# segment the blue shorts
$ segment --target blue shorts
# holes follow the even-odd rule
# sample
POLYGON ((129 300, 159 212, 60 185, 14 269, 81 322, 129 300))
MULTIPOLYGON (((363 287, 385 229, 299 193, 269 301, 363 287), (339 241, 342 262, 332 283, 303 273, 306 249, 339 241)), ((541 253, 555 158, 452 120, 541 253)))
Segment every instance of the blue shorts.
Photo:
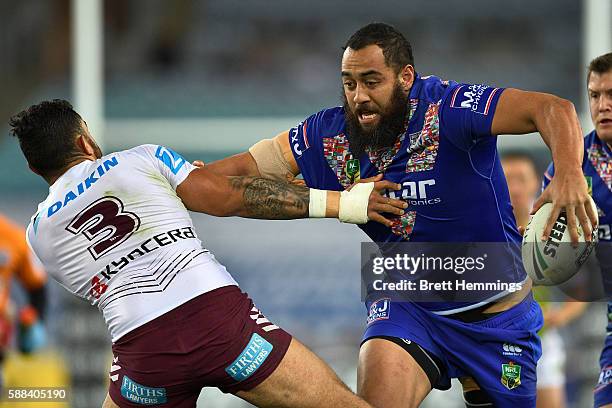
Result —
POLYGON ((612 404, 612 334, 610 334, 612 330, 612 302, 608 302, 608 332, 600 358, 600 373, 597 385, 595 386, 594 393, 594 407, 601 407, 607 404, 612 404))
POLYGON ((540 307, 529 294, 524 301, 511 308, 490 318, 472 323, 466 323, 447 317, 435 314, 414 303, 403 303, 380 300, 365 304, 370 312, 369 323, 363 337, 364 341, 371 337, 388 336, 411 340, 438 358, 442 363, 444 372, 434 387, 442 390, 450 388, 450 378, 472 377, 489 396, 496 407, 536 407, 536 364, 541 355, 541 344, 537 331, 542 327, 543 319, 540 307), (372 303, 378 303, 372 309, 372 303))

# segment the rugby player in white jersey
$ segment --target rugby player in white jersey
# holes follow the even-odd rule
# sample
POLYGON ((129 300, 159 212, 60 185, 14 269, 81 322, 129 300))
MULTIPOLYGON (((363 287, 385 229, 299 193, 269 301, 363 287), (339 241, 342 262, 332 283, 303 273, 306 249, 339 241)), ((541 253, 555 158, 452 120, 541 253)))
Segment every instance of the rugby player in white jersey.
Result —
POLYGON ((10 124, 31 169, 50 184, 48 197, 40 205, 27 230, 28 242, 51 276, 71 292, 89 301, 101 310, 111 333, 114 358, 110 373, 109 393, 103 407, 136 407, 147 405, 170 407, 194 407, 201 389, 206 386, 215 386, 259 406, 290 407, 365 407, 370 406, 353 394, 324 362, 284 331, 266 319, 223 267, 198 239, 187 209, 213 215, 276 219, 315 217, 333 217, 346 222, 361 223, 373 220, 390 225, 380 213, 400 214, 405 203, 380 196, 381 190, 400 187, 388 181, 359 184, 349 192, 328 192, 255 177, 225 177, 191 165, 175 152, 162 146, 145 145, 103 156, 82 119, 65 100, 53 100, 34 105, 11 118, 10 124))

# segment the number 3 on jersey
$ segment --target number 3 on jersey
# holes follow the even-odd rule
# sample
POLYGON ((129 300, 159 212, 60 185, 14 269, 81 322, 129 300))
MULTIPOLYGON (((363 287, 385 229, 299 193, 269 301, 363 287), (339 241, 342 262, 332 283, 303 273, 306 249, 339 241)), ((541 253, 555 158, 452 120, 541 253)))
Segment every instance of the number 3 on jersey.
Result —
POLYGON ((95 260, 99 258, 129 238, 140 227, 140 220, 138 216, 132 212, 124 211, 124 206, 121 200, 115 197, 109 196, 95 201, 78 214, 67 226, 66 230, 73 234, 77 235, 81 233, 90 241, 96 241, 88 249, 95 260))

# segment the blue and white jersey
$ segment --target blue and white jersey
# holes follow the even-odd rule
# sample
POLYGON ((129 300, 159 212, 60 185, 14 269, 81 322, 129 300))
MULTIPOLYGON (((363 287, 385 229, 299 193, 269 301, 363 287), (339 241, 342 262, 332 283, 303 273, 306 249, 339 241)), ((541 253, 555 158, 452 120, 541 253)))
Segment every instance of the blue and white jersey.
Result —
MULTIPOLYGON (((343 107, 337 107, 323 110, 307 118, 289 132, 290 144, 297 163, 307 185, 313 188, 332 190, 342 190, 352 184, 356 167, 361 178, 371 177, 383 171, 385 179, 401 184, 403 190, 389 193, 391 197, 404 199, 409 205, 404 215, 395 217, 393 227, 389 228, 378 223, 370 222, 360 227, 374 242, 492 242, 511 243, 516 250, 511 256, 512 261, 499 265, 500 275, 507 282, 523 282, 526 278, 518 253, 521 237, 516 226, 505 178, 496 149, 496 136, 491 134, 491 127, 498 100, 504 89, 480 85, 461 84, 442 80, 434 76, 423 77, 417 76, 410 92, 407 127, 392 149, 364 153, 362 157, 353 158, 349 148, 343 107)), ((424 307, 437 312, 450 312, 468 308, 477 304, 441 303, 423 303, 424 307)))
MULTIPOLYGON (((582 169, 587 181, 591 195, 598 208, 599 222, 599 228, 598 235, 600 243, 595 251, 601 267, 605 288, 608 296, 612 295, 612 150, 608 144, 600 140, 594 130, 584 138, 584 155, 582 169)), ((546 188, 554 176, 554 167, 551 162, 544 176, 542 187, 546 188)))
MULTIPOLYGON (((584 156, 582 166, 583 172, 587 180, 592 197, 598 207, 599 219, 600 224, 598 233, 600 241, 612 241, 612 149, 605 143, 599 139, 595 131, 593 131, 584 137, 584 156)), ((546 188, 554 176, 554 166, 552 162, 544 175, 543 183, 543 187, 546 188)))

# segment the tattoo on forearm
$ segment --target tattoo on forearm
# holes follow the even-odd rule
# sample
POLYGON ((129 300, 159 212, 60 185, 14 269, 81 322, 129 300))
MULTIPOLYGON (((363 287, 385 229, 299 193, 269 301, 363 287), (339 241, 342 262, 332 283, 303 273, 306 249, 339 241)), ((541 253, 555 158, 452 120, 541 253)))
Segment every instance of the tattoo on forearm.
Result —
POLYGON ((284 182, 266 179, 258 177, 230 177, 231 186, 236 190, 241 190, 243 195, 245 207, 249 217, 255 218, 272 219, 285 219, 304 218, 308 216, 309 200, 309 188, 284 182))

